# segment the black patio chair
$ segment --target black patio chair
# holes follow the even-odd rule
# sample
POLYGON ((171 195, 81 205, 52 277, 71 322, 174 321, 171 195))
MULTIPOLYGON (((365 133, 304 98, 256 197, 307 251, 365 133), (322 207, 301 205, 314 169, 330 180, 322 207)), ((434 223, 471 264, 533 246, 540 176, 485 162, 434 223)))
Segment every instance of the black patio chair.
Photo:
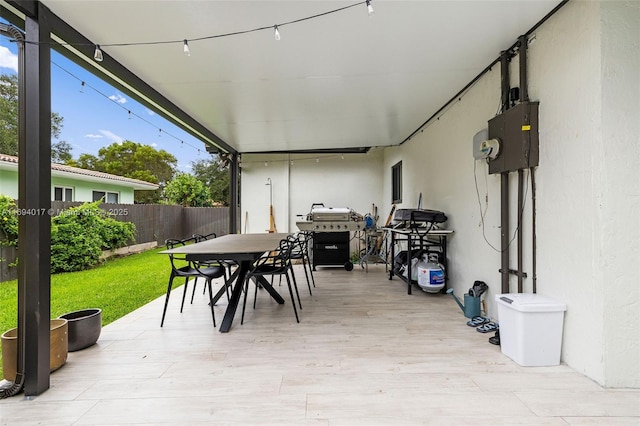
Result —
MULTIPOLYGON (((228 283, 229 278, 231 274, 231 267, 235 265, 235 262, 229 261, 219 261, 215 260, 213 261, 204 261, 198 262, 198 266, 206 268, 211 267, 222 266, 224 269, 224 274, 225 288, 227 299, 228 301, 230 299, 228 283)), ((211 233, 206 235, 198 234, 193 234, 189 240, 191 240, 196 243, 215 238, 217 237, 217 233, 211 233)), ((191 305, 193 302, 197 284, 197 277, 194 280, 191 298, 191 305)), ((203 289, 203 295, 206 291, 206 285, 203 289)))
MULTIPOLYGON (((271 277, 278 276, 282 277, 284 275, 286 279, 290 295, 296 320, 299 324, 299 318, 293 293, 293 288, 295 290, 299 306, 302 308, 296 282, 294 276, 289 277, 289 273, 292 269, 291 260, 290 256, 294 246, 293 242, 288 239, 281 240, 277 249, 269 252, 255 262, 252 269, 246 274, 241 324, 243 324, 247 298, 249 283, 252 278, 271 276, 271 277)), ((254 308, 256 303, 258 284, 256 280, 256 288, 254 296, 254 308)))
MULTIPOLYGON (((182 313, 188 286, 188 282, 190 278, 204 278, 206 281, 205 287, 209 289, 209 299, 213 299, 211 280, 224 276, 224 267, 220 266, 211 266, 203 267, 198 263, 187 260, 185 255, 179 254, 169 254, 171 266, 171 270, 161 322, 161 327, 163 326, 174 279, 177 277, 185 277, 184 289, 181 304, 180 312, 182 313)), ((177 247, 186 245, 191 239, 182 240, 174 239, 167 239, 165 242, 167 249, 172 249, 177 247)), ((210 302, 211 311, 214 327, 216 326, 214 308, 214 304, 210 302)))
MULTIPOLYGON (((301 260, 310 293, 312 296, 311 283, 315 286, 315 280, 313 276, 312 267, 310 262, 308 245, 311 238, 311 233, 298 233, 290 235, 289 238, 293 244, 293 247, 290 256, 291 260, 301 260), (309 266, 309 272, 307 272, 307 263, 309 266), (309 279, 309 275, 311 275, 311 281, 309 279)), ((293 267, 292 272, 293 274, 293 267)))

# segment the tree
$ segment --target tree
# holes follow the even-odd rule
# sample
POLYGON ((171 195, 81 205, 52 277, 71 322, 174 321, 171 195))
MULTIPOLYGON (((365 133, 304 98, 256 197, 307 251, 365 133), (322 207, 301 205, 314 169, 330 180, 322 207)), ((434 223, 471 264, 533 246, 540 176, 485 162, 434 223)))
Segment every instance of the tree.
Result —
POLYGON ((214 202, 223 204, 225 206, 229 206, 230 202, 230 194, 229 190, 230 182, 230 178, 228 166, 222 164, 218 157, 207 160, 201 160, 192 162, 192 167, 193 173, 198 180, 202 182, 209 190, 211 194, 211 198, 214 202))
POLYGON ((135 203, 155 203, 159 201, 162 193, 162 187, 174 177, 177 160, 173 155, 163 150, 157 150, 151 146, 129 141, 125 141, 121 143, 114 143, 99 150, 97 156, 86 154, 81 154, 78 160, 72 164, 78 167, 108 173, 159 184, 161 189, 154 191, 136 191, 135 198, 135 203))
POLYGON ((210 193, 208 188, 199 180, 193 175, 185 173, 180 173, 173 180, 169 181, 164 189, 165 196, 170 203, 175 204, 179 204, 186 207, 203 207, 210 206, 210 193))
MULTIPOLYGON (((10 155, 18 156, 18 80, 17 75, 2 74, 0 77, 0 153, 10 155)), ((63 126, 64 118, 55 112, 51 112, 51 133, 52 139, 56 139, 60 136, 63 126)))
POLYGON ((72 153, 71 155, 72 147, 68 142, 64 141, 60 141, 51 145, 51 158, 52 162, 62 164, 66 164, 72 161, 72 153))

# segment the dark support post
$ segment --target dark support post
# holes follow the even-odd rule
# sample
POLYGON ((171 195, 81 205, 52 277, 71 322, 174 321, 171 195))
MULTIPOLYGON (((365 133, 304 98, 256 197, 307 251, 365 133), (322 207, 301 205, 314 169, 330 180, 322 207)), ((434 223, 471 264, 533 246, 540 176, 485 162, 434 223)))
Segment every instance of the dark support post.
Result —
POLYGON ((230 226, 229 231, 232 235, 238 232, 238 215, 239 197, 238 184, 239 178, 238 155, 234 152, 231 156, 231 160, 229 168, 230 174, 230 204, 229 208, 230 226))
POLYGON ((18 206, 21 213, 19 218, 18 275, 18 313, 19 345, 23 352, 24 391, 26 396, 38 395, 49 388, 50 370, 49 363, 50 341, 50 244, 51 168, 50 150, 51 136, 50 31, 42 7, 39 3, 38 17, 25 17, 25 61, 23 81, 24 89, 20 97, 19 176, 19 193, 18 206))

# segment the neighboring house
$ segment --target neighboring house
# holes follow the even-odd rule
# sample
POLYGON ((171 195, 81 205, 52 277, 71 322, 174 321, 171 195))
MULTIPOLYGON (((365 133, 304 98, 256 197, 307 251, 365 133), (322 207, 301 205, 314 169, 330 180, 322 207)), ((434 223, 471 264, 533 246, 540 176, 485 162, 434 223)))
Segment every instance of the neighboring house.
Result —
MULTIPOLYGON (((143 181, 106 173, 93 171, 59 164, 51 163, 51 200, 68 201, 91 202, 104 198, 105 203, 134 204, 134 190, 157 190, 159 185, 143 181)), ((18 199, 18 157, 0 154, 0 194, 18 199)))

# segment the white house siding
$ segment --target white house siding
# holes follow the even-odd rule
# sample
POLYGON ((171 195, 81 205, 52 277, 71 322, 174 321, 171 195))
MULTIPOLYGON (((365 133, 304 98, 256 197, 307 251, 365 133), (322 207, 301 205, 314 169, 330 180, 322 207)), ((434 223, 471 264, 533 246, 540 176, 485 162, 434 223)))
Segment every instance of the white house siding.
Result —
POLYGON ((11 170, 4 170, 0 169, 0 194, 5 195, 14 199, 18 199, 18 174, 11 170))
MULTIPOLYGON (((540 100, 540 165, 536 171, 537 195, 537 292, 567 303, 563 340, 562 359, 570 366, 608 387, 640 387, 640 268, 640 229, 639 225, 640 167, 640 87, 640 14, 638 2, 576 2, 569 3, 536 31, 536 39, 529 49, 529 87, 531 100, 540 100)), ((418 193, 423 192, 423 206, 443 210, 448 213, 450 227, 456 231, 449 247, 451 284, 459 294, 468 289, 477 278, 491 285, 487 299, 489 315, 497 317, 493 295, 500 292, 500 254, 490 248, 483 238, 471 156, 472 137, 495 113, 499 106, 500 72, 497 66, 457 102, 411 141, 400 147, 386 149, 384 164, 384 200, 390 197, 390 167, 401 158, 405 175, 405 205, 413 206, 418 193)), ((477 161, 477 177, 481 208, 487 210, 485 221, 486 238, 496 247, 500 248, 500 177, 487 174, 487 165, 477 161)), ((529 188, 524 215, 524 271, 531 274, 531 201, 529 188)), ((516 173, 511 176, 511 236, 516 227, 516 173)), ((511 64, 512 86, 518 86, 518 58, 511 64)), ((516 267, 515 241, 510 248, 512 269, 516 267)), ((525 280, 525 291, 531 291, 532 281, 530 277, 525 280)), ((511 288, 515 292, 516 280, 512 277, 511 288)))
POLYGON ((105 191, 117 193, 119 194, 119 204, 134 204, 134 192, 133 188, 120 185, 100 182, 88 182, 74 179, 52 176, 52 190, 51 197, 54 198, 54 187, 70 187, 74 189, 74 197, 73 201, 82 201, 84 202, 93 200, 93 191, 105 191))

